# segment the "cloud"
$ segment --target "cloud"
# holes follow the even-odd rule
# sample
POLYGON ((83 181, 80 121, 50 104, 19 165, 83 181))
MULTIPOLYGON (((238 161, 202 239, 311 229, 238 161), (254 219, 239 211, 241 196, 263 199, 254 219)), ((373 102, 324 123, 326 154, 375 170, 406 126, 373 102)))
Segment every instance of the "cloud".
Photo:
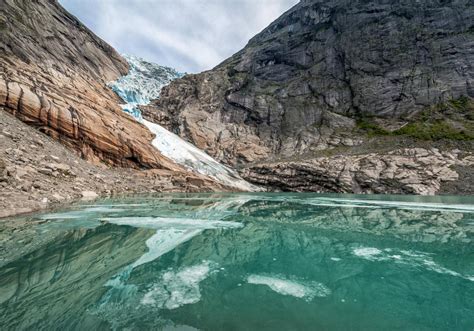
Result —
POLYGON ((139 56, 163 65, 170 66, 184 72, 198 72, 212 68, 245 46, 249 39, 262 30, 284 12, 296 4, 299 0, 99 0, 59 0, 62 5, 98 35, 117 49, 119 52, 139 56))

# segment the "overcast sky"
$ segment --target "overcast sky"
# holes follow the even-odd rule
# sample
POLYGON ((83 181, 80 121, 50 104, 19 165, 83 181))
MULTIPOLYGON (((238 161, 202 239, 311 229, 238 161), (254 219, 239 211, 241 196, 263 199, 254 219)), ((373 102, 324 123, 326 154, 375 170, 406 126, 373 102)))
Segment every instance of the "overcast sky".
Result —
POLYGON ((192 73, 210 69, 245 46, 248 40, 267 26, 284 12, 300 1, 298 0, 60 0, 61 4, 87 26, 121 53, 136 55, 160 64, 173 67, 180 71, 192 73))

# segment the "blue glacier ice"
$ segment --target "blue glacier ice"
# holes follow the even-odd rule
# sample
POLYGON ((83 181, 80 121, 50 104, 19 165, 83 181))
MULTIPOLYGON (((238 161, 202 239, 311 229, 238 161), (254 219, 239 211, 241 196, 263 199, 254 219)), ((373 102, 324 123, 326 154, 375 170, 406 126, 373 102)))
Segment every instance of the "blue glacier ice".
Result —
POLYGON ((136 56, 123 55, 129 64, 129 71, 128 75, 121 77, 117 81, 110 83, 110 87, 127 103, 121 107, 138 120, 141 121, 143 120, 140 110, 138 108, 139 105, 145 105, 150 104, 151 100, 159 98, 160 94, 162 88, 170 83, 173 79, 181 78, 184 74, 176 71, 175 69, 154 64, 136 56))
POLYGON ((159 150, 163 155, 193 172, 208 176, 221 183, 240 190, 247 191, 255 191, 259 190, 256 186, 252 185, 241 178, 235 170, 223 165, 195 146, 184 140, 182 138, 159 125, 143 119, 139 106, 148 104, 153 100, 159 98, 161 89, 175 79, 182 77, 184 74, 178 72, 174 69, 149 62, 139 57, 124 55, 129 64, 129 73, 108 85, 127 103, 122 106, 123 110, 131 115, 138 121, 144 124, 149 130, 155 134, 155 138, 152 142, 153 146, 159 150))

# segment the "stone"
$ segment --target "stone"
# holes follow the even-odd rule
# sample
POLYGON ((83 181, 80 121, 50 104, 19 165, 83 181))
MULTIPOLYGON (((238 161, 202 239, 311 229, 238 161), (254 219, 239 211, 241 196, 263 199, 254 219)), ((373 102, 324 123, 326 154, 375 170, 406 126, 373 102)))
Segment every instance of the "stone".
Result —
POLYGON ((46 175, 50 175, 48 176, 52 175, 53 171, 53 170, 46 168, 39 168, 37 171, 42 174, 46 175))
POLYGON ((52 195, 53 199, 54 199, 59 202, 65 201, 66 199, 66 198, 57 193, 56 193, 52 195))
POLYGON ((97 198, 98 198, 98 194, 96 192, 92 191, 82 191, 81 194, 82 199, 85 200, 93 200, 97 198))
POLYGON ((246 167, 241 170, 242 177, 252 183, 265 186, 273 190, 277 190, 301 192, 320 192, 361 193, 365 194, 378 193, 433 195, 440 192, 442 184, 459 180, 459 175, 447 160, 454 161, 454 165, 459 166, 465 165, 465 159, 456 158, 452 160, 450 155, 445 155, 425 149, 401 149, 382 154, 350 155, 338 155, 331 157, 322 157, 296 161, 269 163, 263 163, 246 167), (422 159, 413 159, 412 155, 423 155, 422 159))

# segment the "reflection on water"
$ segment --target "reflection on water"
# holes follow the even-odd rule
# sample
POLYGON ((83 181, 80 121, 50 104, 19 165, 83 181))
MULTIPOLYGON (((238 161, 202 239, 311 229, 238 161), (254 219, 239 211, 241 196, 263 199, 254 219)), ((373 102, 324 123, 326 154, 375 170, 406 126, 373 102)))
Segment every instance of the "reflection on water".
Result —
POLYGON ((296 194, 177 194, 101 201, 93 205, 80 205, 69 210, 10 221, 1 231, 8 234, 2 241, 3 264, 0 270, 0 325, 5 329, 82 330, 86 329, 281 330, 347 329, 366 330, 420 329, 471 330, 474 326, 474 254, 472 239, 474 231, 474 199, 450 197, 438 198, 296 194), (25 221, 35 224, 25 230, 21 230, 25 221), (10 229, 16 221, 19 225, 15 232, 10 229))

